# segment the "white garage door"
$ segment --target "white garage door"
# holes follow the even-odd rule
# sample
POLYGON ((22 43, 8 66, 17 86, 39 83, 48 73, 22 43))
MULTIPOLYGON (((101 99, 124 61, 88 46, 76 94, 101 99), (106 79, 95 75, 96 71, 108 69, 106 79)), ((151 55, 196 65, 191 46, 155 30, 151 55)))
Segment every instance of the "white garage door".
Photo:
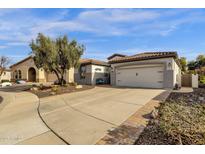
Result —
POLYGON ((116 85, 119 86, 136 87, 155 88, 163 88, 163 66, 159 65, 161 66, 150 66, 144 67, 126 68, 118 68, 116 71, 116 85))

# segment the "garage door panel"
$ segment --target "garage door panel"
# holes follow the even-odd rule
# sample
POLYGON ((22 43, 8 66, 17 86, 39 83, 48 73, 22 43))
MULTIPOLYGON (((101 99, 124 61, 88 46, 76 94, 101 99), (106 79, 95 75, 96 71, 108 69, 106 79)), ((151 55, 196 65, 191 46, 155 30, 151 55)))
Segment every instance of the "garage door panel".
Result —
POLYGON ((134 68, 130 68, 122 69, 118 68, 116 72, 116 82, 118 86, 138 87, 155 88, 162 88, 163 86, 163 67, 161 66, 157 66, 159 67, 148 67, 134 68))

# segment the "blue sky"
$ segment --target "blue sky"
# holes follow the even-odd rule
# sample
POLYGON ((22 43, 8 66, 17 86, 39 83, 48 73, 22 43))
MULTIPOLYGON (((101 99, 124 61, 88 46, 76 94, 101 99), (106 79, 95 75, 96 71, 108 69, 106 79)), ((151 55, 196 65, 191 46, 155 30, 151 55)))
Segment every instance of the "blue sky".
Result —
POLYGON ((33 38, 34 40, 39 32, 43 33, 53 38, 66 34, 71 39, 76 39, 80 43, 86 45, 86 50, 83 56, 85 58, 92 58, 104 60, 113 53, 119 53, 129 55, 147 51, 177 51, 180 56, 185 56, 190 60, 195 59, 198 54, 205 54, 205 9, 0 9, 0 55, 5 55, 11 57, 13 63, 27 56, 31 51, 29 44, 33 38))

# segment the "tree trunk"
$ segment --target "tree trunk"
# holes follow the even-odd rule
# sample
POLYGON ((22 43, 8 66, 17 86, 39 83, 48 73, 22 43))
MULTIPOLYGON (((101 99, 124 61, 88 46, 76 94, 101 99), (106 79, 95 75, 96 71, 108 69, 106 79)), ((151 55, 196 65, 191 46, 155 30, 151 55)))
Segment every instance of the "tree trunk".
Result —
POLYGON ((55 69, 54 72, 56 74, 58 81, 59 85, 61 81, 60 82, 60 78, 58 73, 55 69))
POLYGON ((64 74, 65 70, 62 70, 61 74, 60 85, 63 86, 64 84, 64 74))
POLYGON ((0 77, 2 75, 5 69, 4 68, 0 68, 0 77))

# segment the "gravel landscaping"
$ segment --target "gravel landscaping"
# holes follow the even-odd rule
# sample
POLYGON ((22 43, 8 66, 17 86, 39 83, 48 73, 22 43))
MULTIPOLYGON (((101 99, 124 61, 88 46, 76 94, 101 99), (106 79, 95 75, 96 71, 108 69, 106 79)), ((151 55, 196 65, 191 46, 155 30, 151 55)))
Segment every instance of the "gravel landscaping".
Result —
POLYGON ((135 143, 136 144, 152 144, 150 145, 157 144, 183 144, 187 145, 194 144, 205 144, 205 89, 201 88, 197 88, 199 89, 194 89, 194 91, 190 93, 180 93, 172 92, 165 102, 161 103, 159 107, 155 111, 156 115, 149 123, 135 143))
POLYGON ((59 86, 53 86, 55 85, 49 86, 42 86, 42 85, 35 87, 35 86, 28 91, 36 95, 40 98, 51 96, 67 93, 75 92, 91 89, 95 87, 93 86, 87 85, 83 85, 79 87, 73 85, 59 86))

